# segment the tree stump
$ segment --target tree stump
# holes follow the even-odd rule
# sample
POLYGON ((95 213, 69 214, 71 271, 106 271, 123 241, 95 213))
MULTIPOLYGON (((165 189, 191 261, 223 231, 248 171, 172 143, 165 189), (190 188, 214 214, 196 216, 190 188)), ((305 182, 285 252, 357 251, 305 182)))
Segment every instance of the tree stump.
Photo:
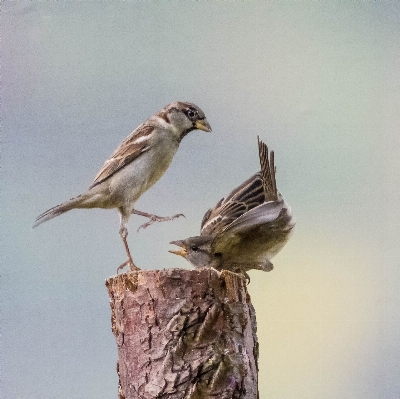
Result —
POLYGON ((258 399, 258 346, 255 313, 248 294, 245 281, 240 275, 227 271, 219 272, 213 269, 186 270, 182 269, 168 269, 130 272, 109 278, 106 283, 110 298, 112 329, 118 348, 119 399, 149 399, 158 398, 181 399, 206 399, 210 398, 227 399, 258 399))

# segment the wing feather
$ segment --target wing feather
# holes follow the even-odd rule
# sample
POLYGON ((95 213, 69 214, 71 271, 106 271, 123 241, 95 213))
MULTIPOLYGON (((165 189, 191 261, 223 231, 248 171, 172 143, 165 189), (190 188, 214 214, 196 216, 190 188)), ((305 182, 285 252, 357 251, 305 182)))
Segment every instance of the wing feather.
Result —
POLYGON ((201 226, 201 235, 216 235, 223 231, 230 225, 253 209, 266 202, 278 200, 278 194, 276 186, 274 158, 273 151, 269 152, 267 145, 258 137, 259 156, 261 168, 261 171, 251 177, 235 189, 226 197, 221 199, 214 208, 208 210, 204 216, 201 226))
POLYGON ((259 156, 261 168, 261 172, 265 194, 265 202, 271 201, 278 200, 278 196, 276 184, 276 169, 274 163, 274 151, 269 151, 267 146, 258 136, 259 156))
POLYGON ((261 174, 259 172, 251 177, 235 189, 227 196, 221 199, 214 208, 208 210, 204 216, 201 226, 201 235, 213 235, 217 234, 239 217, 251 209, 263 203, 265 198, 261 174))
POLYGON ((271 232, 272 235, 289 233, 293 228, 295 224, 292 218, 290 208, 282 198, 281 200, 264 203, 252 209, 248 212, 244 214, 229 225, 225 227, 221 234, 216 235, 213 245, 213 248, 217 251, 226 246, 230 242, 239 242, 242 237, 257 231, 261 226, 271 232))
POLYGON ((150 147, 148 138, 154 132, 154 126, 143 124, 133 131, 119 146, 105 163, 96 176, 90 188, 92 188, 106 180, 125 166, 132 162, 149 149, 150 147))

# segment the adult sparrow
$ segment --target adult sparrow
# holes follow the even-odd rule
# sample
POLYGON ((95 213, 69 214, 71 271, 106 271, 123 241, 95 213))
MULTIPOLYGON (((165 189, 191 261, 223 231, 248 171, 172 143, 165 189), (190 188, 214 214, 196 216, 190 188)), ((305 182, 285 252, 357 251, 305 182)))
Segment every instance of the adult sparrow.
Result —
POLYGON ((37 218, 33 227, 75 208, 117 208, 120 214, 120 227, 119 232, 125 247, 128 259, 119 269, 129 264, 132 270, 138 269, 132 259, 127 241, 128 231, 127 227, 128 221, 132 213, 147 217, 151 220, 142 227, 147 226, 155 221, 170 220, 181 215, 176 215, 172 217, 161 217, 136 210, 135 203, 143 193, 156 183, 168 168, 177 150, 182 139, 190 132, 196 129, 211 132, 211 128, 202 110, 194 104, 185 102, 173 102, 162 109, 134 130, 119 146, 105 163, 86 192, 46 211, 37 218))
POLYGON ((258 138, 259 154, 261 170, 232 191, 227 197, 221 199, 214 208, 208 210, 201 224, 201 236, 192 237, 182 240, 170 242, 181 248, 169 252, 182 256, 196 268, 205 267, 212 267, 218 270, 224 269, 241 273, 249 280, 247 271, 251 269, 270 271, 274 268, 270 261, 284 246, 288 240, 295 224, 291 214, 291 210, 277 189, 275 176, 276 170, 274 163, 274 151, 269 152, 267 145, 258 138))

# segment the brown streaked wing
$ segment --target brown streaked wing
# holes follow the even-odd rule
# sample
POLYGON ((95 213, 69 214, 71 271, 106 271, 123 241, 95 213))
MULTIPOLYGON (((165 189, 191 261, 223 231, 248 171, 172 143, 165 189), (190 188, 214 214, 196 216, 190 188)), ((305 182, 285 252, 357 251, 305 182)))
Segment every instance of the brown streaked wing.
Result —
POLYGON ((90 188, 92 188, 101 183, 125 166, 133 161, 150 148, 148 140, 140 140, 140 138, 144 138, 150 135, 154 131, 154 126, 148 125, 141 125, 130 134, 119 146, 105 163, 95 178, 90 188))
POLYGON ((265 198, 262 180, 260 172, 258 172, 235 189, 226 197, 220 200, 215 207, 207 211, 203 218, 201 226, 201 235, 214 235, 219 233, 227 226, 239 217, 253 208, 264 202, 265 198))

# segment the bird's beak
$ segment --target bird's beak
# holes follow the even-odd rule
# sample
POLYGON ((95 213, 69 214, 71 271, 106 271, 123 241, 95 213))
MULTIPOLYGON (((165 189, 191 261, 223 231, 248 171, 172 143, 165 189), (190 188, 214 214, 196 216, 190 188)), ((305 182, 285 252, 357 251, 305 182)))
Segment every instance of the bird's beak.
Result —
POLYGON ((212 131, 211 127, 208 122, 207 119, 203 119, 201 120, 197 120, 195 123, 196 129, 202 130, 207 132, 211 132, 212 131))
POLYGON ((185 244, 184 245, 183 241, 173 241, 169 243, 175 245, 182 247, 176 250, 169 250, 169 252, 183 257, 185 258, 187 255, 188 254, 187 251, 185 244))

